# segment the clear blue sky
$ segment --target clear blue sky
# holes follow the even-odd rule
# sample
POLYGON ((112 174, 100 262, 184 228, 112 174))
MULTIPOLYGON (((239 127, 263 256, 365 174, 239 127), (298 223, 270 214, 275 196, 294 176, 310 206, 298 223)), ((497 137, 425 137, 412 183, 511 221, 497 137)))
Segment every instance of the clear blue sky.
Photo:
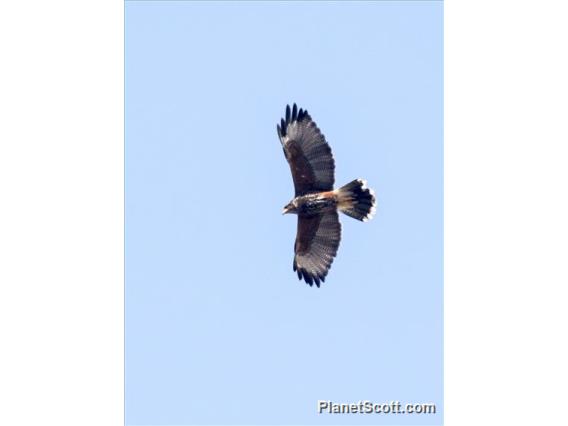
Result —
POLYGON ((442 419, 442 252, 443 248, 442 159, 442 2, 388 2, 326 3, 130 2, 126 1, 126 423, 131 424, 440 424, 442 419), (378 197, 378 213, 372 221, 364 224, 342 215, 343 237, 339 252, 325 283, 319 290, 300 283, 292 269, 296 216, 281 216, 282 207, 293 197, 292 179, 275 131, 286 104, 294 102, 308 110, 330 143, 336 160, 337 186, 359 177, 366 178, 378 197), (373 401, 436 402, 438 415, 316 415, 317 399, 341 402, 373 401))

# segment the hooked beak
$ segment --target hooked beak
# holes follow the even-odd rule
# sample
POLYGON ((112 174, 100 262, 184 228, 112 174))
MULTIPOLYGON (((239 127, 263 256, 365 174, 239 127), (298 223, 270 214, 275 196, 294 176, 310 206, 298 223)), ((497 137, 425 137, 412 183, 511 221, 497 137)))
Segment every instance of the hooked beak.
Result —
POLYGON ((285 206, 282 212, 282 215, 286 214, 290 212, 291 208, 290 206, 285 206))

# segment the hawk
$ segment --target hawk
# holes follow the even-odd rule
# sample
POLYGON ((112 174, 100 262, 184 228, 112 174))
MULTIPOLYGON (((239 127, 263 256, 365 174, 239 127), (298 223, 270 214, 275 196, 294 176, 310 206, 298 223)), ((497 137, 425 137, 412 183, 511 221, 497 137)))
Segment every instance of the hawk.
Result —
POLYGON ((286 158, 290 166, 295 190, 295 197, 284 207, 283 214, 294 213, 298 215, 297 232, 294 248, 293 270, 297 272, 299 280, 304 279, 307 284, 320 286, 320 282, 324 282, 338 249, 341 237, 341 226, 338 215, 338 211, 363 222, 370 220, 376 209, 376 201, 373 190, 368 188, 365 180, 357 179, 337 189, 333 189, 335 164, 331 149, 319 129, 306 110, 298 109, 295 103, 292 108, 287 104, 285 117, 277 127, 277 132, 286 158))

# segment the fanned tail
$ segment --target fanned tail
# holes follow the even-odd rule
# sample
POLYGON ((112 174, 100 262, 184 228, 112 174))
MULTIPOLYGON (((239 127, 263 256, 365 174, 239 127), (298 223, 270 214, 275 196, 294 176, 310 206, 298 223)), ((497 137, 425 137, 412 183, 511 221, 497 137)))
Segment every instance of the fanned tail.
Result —
POLYGON ((339 210, 345 214, 358 220, 365 222, 371 219, 376 211, 376 201, 374 191, 367 187, 367 182, 363 179, 356 179, 340 188, 337 190, 338 206, 339 210))

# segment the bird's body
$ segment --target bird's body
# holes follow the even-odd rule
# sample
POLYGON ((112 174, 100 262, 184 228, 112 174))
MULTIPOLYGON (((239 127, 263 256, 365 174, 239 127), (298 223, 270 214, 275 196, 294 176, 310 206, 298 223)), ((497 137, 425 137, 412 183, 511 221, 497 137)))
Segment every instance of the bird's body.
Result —
POLYGON ((335 210, 337 207, 337 197, 334 191, 329 191, 325 192, 321 192, 298 196, 291 203, 297 205, 297 214, 308 215, 323 213, 330 210, 335 210))
POLYGON ((318 286, 323 282, 336 255, 341 237, 341 225, 338 218, 338 211, 361 221, 368 221, 375 212, 375 199, 373 191, 366 187, 366 180, 357 179, 338 189, 333 189, 335 164, 329 145, 306 110, 298 109, 294 103, 293 108, 286 107, 286 119, 281 119, 281 124, 276 127, 285 156, 290 166, 295 188, 295 198, 284 207, 283 213, 294 213, 298 215, 298 228, 294 249, 295 253, 293 267, 300 279, 304 279, 310 286, 314 283, 318 286))

